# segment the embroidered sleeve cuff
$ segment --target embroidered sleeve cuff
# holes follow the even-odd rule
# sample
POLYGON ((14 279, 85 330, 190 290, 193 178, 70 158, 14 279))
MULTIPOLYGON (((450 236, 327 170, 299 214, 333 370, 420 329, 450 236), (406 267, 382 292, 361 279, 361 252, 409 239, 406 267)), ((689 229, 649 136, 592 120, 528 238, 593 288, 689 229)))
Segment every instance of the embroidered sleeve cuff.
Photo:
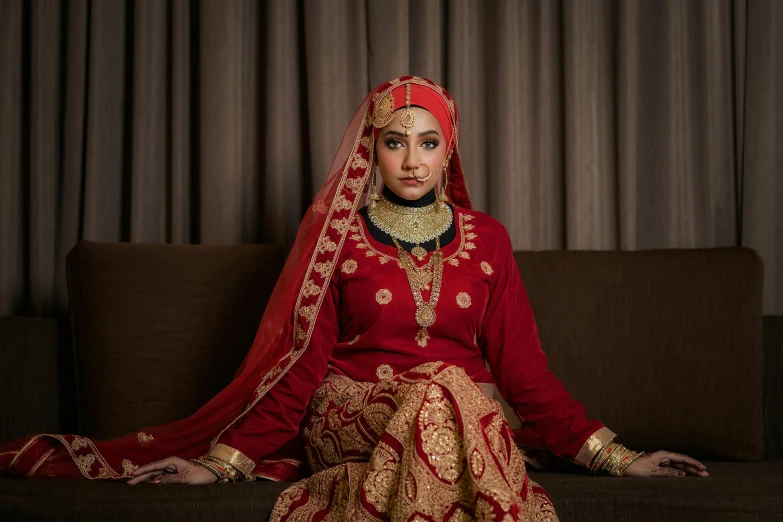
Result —
POLYGON ((241 452, 227 445, 219 443, 212 447, 208 454, 208 455, 222 460, 233 466, 244 475, 249 476, 255 466, 255 462, 253 461, 241 452))
POLYGON ((617 435, 608 428, 603 427, 591 435, 583 445, 580 450, 575 460, 576 463, 588 468, 597 452, 607 444, 613 440, 617 435))

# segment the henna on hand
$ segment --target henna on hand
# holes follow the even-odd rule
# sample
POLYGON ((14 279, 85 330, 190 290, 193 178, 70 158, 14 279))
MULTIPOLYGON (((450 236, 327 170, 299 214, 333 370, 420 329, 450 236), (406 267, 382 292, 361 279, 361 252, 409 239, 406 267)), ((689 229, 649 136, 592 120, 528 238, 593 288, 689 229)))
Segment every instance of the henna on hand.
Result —
POLYGON ((651 470, 651 474, 658 476, 667 476, 680 477, 684 476, 684 472, 677 470, 673 468, 661 467, 657 467, 651 470))
POLYGON ((156 478, 154 482, 157 484, 180 483, 186 482, 187 477, 185 473, 179 473, 175 474, 168 474, 162 475, 156 478))

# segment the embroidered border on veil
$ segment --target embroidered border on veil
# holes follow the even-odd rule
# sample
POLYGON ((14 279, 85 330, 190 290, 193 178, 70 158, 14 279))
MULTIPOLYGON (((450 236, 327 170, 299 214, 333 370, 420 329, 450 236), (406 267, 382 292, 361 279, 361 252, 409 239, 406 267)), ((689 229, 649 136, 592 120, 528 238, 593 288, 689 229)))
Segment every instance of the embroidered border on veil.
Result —
MULTIPOLYGON (((301 222, 296 239, 268 303, 252 346, 231 383, 190 417, 164 425, 149 428, 109 441, 96 441, 76 435, 38 434, 14 441, 0 443, 0 471, 9 471, 28 476, 67 476, 100 479, 127 480, 137 466, 174 455, 189 459, 206 453, 227 429, 243 418, 297 361, 307 348, 322 302, 353 219, 358 209, 365 204, 369 179, 373 172, 373 133, 372 116, 375 104, 396 87, 409 82, 433 89, 446 101, 452 117, 453 131, 449 147, 453 151, 448 170, 448 197, 455 206, 472 208, 458 149, 459 114, 451 97, 442 87, 424 78, 405 76, 381 85, 368 94, 347 128, 326 180, 301 222)), ((285 449, 265 457, 255 467, 252 474, 276 480, 291 480, 296 478, 299 461, 287 455, 285 449)))

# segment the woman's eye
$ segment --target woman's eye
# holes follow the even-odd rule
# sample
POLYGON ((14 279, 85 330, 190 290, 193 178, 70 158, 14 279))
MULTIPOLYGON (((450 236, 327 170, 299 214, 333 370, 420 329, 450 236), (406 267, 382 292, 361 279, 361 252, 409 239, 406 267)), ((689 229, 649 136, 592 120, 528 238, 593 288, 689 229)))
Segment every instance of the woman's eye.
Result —
POLYGON ((402 146, 402 144, 399 140, 395 139, 391 139, 386 142, 387 147, 394 149, 398 148, 402 146))
POLYGON ((426 140, 421 146, 427 149, 433 149, 437 147, 439 143, 438 141, 434 140, 426 140))

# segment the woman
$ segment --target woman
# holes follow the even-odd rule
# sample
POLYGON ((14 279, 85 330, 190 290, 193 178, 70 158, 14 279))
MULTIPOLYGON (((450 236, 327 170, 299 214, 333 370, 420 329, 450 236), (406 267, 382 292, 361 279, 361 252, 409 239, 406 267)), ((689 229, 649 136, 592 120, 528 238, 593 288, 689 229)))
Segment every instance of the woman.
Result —
POLYGON ((707 476, 705 466, 689 457, 664 452, 642 455, 613 442, 615 435, 598 421, 591 421, 546 366, 531 309, 503 225, 472 208, 458 151, 459 120, 455 103, 443 88, 424 78, 403 77, 379 86, 368 95, 346 132, 326 183, 304 218, 293 249, 267 307, 254 344, 233 382, 190 418, 104 443, 70 435, 38 435, 0 447, 0 467, 30 476, 71 476, 139 482, 201 484, 255 479, 294 480, 303 466, 299 451, 305 449, 310 474, 283 492, 274 509, 272 520, 330 516, 380 520, 557 520, 548 495, 526 475, 524 462, 498 404, 490 399, 494 383, 544 448, 595 471, 634 476, 707 476), (376 168, 383 181, 381 194, 376 187, 376 168), (369 205, 363 206, 369 184, 369 205))

